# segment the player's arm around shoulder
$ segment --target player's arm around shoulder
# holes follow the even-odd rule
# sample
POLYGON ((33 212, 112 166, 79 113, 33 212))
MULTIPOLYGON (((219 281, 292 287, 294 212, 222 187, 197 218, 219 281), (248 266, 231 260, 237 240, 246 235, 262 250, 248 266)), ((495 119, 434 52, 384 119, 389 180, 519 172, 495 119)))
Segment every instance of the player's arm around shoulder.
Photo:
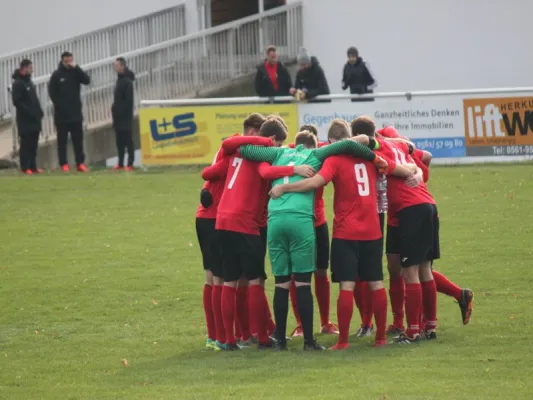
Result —
POLYGON ((273 142, 270 138, 258 136, 247 136, 237 135, 225 139, 222 143, 222 149, 225 154, 231 155, 235 153, 240 147, 245 145, 268 146, 273 146, 273 142))
POLYGON ((244 158, 251 161, 262 161, 270 163, 273 163, 282 152, 287 150, 279 147, 269 147, 249 145, 246 145, 239 148, 239 155, 244 158))

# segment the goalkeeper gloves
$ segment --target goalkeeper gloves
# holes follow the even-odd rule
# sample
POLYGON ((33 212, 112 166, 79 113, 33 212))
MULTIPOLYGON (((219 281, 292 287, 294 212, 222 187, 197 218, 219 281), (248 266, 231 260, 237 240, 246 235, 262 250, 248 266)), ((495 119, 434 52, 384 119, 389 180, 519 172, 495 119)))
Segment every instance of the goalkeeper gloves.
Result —
POLYGON ((200 198, 200 202, 203 207, 207 209, 208 208, 213 204, 213 199, 211 193, 208 189, 202 189, 201 191, 200 198))

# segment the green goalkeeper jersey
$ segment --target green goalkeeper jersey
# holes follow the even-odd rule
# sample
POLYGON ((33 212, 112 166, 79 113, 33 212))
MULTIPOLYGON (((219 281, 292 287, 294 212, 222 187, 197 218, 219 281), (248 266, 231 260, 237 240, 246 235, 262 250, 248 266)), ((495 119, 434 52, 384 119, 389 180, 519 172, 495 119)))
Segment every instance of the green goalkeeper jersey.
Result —
MULTIPOLYGON (((240 148, 240 154, 243 158, 254 161, 265 161, 275 166, 298 166, 307 165, 313 167, 316 172, 321 168, 322 164, 327 157, 340 154, 347 154, 359 157, 363 159, 371 161, 375 159, 375 154, 367 147, 351 140, 345 140, 316 149, 309 149, 301 145, 291 148, 268 147, 247 145, 240 148)), ((285 193, 280 197, 275 199, 271 199, 268 204, 268 211, 269 217, 288 212, 308 215, 314 217, 315 190, 303 193, 285 193)), ((273 180, 273 186, 285 183, 290 183, 305 179, 295 174, 294 176, 273 180)))

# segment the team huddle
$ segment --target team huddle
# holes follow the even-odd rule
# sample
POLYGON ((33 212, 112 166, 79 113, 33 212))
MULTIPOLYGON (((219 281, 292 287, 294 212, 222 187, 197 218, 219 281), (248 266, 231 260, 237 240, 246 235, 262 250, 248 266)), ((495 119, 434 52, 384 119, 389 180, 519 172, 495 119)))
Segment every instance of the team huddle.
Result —
POLYGON ((414 145, 390 126, 376 131, 375 123, 369 117, 359 117, 348 123, 340 119, 332 120, 328 130, 328 143, 318 142, 316 127, 309 125, 301 127, 294 144, 282 147, 288 135, 287 124, 278 116, 266 117, 253 113, 243 122, 243 135, 237 134, 224 140, 212 165, 203 170, 202 177, 205 181, 196 217, 196 227, 206 275, 203 297, 207 328, 207 348, 217 350, 237 350, 256 343, 260 349, 276 348, 284 351, 291 337, 304 336, 304 350, 326 350, 314 338, 312 278, 320 314, 320 333, 338 334, 338 342, 331 350, 346 350, 355 302, 361 318, 361 326, 356 335, 360 337, 375 335, 375 347, 387 345, 387 334, 395 335, 394 342, 404 345, 437 338, 437 291, 456 298, 460 308, 463 324, 468 324, 472 310, 473 292, 456 285, 431 267, 440 256, 439 237, 439 218, 436 204, 425 183, 429 177, 430 153, 416 149, 414 145), (323 187, 330 182, 334 185, 334 217, 331 247, 323 197, 323 187), (383 281, 383 258, 385 213, 387 217, 386 255, 390 279, 389 296, 394 320, 387 328, 387 296, 383 281), (273 303, 274 321, 265 291, 265 259, 267 248, 275 282, 273 303), (330 321, 330 282, 326 271, 331 263, 331 279, 340 285, 337 307, 338 326, 330 321), (289 298, 298 324, 287 337, 289 298))

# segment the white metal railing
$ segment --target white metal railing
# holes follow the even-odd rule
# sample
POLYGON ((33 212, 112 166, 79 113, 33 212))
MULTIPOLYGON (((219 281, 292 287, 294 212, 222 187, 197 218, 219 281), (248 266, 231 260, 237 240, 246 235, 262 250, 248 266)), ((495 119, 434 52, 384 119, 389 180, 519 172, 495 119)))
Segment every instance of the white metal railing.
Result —
MULTIPOLYGON (((301 3, 293 3, 263 13, 241 19, 196 33, 123 54, 130 68, 136 74, 135 89, 136 98, 154 98, 171 99, 179 97, 193 97, 202 91, 230 85, 233 79, 249 75, 255 71, 256 66, 260 61, 266 44, 277 45, 279 59, 284 62, 295 61, 297 52, 302 43, 302 26, 301 3), (258 40, 261 35, 264 39, 263 44, 258 40)), ((111 66, 116 57, 110 58, 82 66, 91 78, 91 85, 82 89, 82 98, 86 126, 92 127, 107 123, 111 120, 110 110, 112 105, 116 74, 111 66)), ((43 134, 46 140, 55 134, 53 119, 53 108, 49 99, 47 89, 50 76, 36 78, 34 82, 44 111, 43 134)), ((13 124, 13 150, 16 150, 17 143, 16 124, 13 124)))
MULTIPOLYGON (((533 87, 514 87, 510 88, 465 89, 402 92, 381 92, 360 95, 354 94, 334 94, 317 96, 312 100, 344 100, 366 98, 405 98, 410 101, 413 97, 447 96, 456 95, 480 95, 506 93, 516 93, 533 92, 533 87)), ((272 98, 260 97, 244 97, 220 98, 171 99, 149 100, 140 100, 140 107, 158 107, 181 106, 208 105, 261 104, 276 103, 296 102, 295 98, 290 96, 281 96, 272 98)))
POLYGON ((2 56, 0 56, 0 84, 2 88, 0 99, 0 119, 9 118, 9 97, 3 89, 10 84, 13 71, 18 67, 21 60, 26 57, 32 60, 36 72, 41 76, 49 75, 57 68, 61 53, 68 50, 74 54, 77 63, 81 65, 93 62, 169 40, 177 38, 186 34, 185 17, 185 4, 180 5, 169 8, 105 28, 64 40, 2 56))

